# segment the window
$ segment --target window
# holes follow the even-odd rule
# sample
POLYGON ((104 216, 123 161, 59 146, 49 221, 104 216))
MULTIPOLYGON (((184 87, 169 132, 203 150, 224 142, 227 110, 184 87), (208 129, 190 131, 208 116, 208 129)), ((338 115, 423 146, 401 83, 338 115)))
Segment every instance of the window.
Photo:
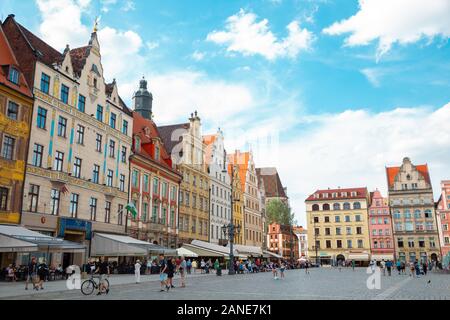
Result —
POLYGON ((161 223, 162 225, 166 225, 167 209, 168 208, 163 207, 162 212, 161 223))
POLYGON ((85 111, 86 102, 86 98, 82 95, 80 93, 78 101, 78 109, 79 111, 84 113, 85 111))
POLYGON ((320 235, 320 229, 319 228, 315 228, 315 235, 320 235))
POLYGON ((61 86, 61 101, 65 103, 66 104, 68 104, 69 90, 69 88, 63 84, 61 86))
POLYGON ((13 83, 17 85, 19 84, 19 71, 15 68, 14 67, 10 67, 8 80, 13 83))
POLYGON ((137 170, 133 170, 132 175, 132 184, 134 188, 137 188, 138 186, 139 180, 138 182, 139 178, 139 172, 137 170))
POLYGON ((400 211, 399 210, 395 210, 394 213, 394 218, 396 219, 400 219, 401 217, 400 211))
POLYGON ((340 221, 340 216, 335 216, 335 222, 339 223, 340 221))
POLYGON ((49 94, 50 82, 50 77, 44 73, 42 73, 41 78, 41 82, 40 86, 41 86, 40 90, 46 94, 49 94))
POLYGON ((8 104, 7 113, 7 117, 13 120, 18 120, 18 112, 19 106, 15 102, 9 101, 8 104))
POLYGON ((42 167, 43 148, 44 148, 43 146, 35 143, 33 148, 33 152, 32 165, 38 167, 42 167))
MULTIPOLYGON (((176 199, 176 187, 172 186, 171 189, 171 194, 170 199, 173 201, 177 200, 176 199)), ((206 203, 206 200, 205 201, 206 203)))
POLYGON ((126 135, 128 135, 128 122, 125 120, 123 120, 122 133, 126 135))
POLYGON ((158 193, 159 195, 159 182, 157 178, 154 178, 153 183, 153 193, 157 195, 158 193))
POLYGON ((166 182, 163 182, 162 187, 162 197, 167 198, 167 188, 168 186, 166 182))
POLYGON ((60 194, 60 191, 55 189, 52 189, 51 194, 51 201, 50 214, 53 215, 58 215, 59 213, 60 194))
POLYGON ((143 203, 143 210, 141 218, 141 220, 145 222, 147 221, 148 213, 148 203, 143 203))
POLYGON ((13 160, 14 156, 15 140, 14 138, 8 136, 4 136, 3 142, 2 153, 2 157, 8 160, 13 160))
POLYGON ((342 248, 342 240, 338 240, 336 241, 337 247, 338 248, 342 248))
POLYGON ((325 228, 325 235, 331 235, 331 229, 329 228, 325 228))
POLYGON ((98 184, 99 182, 100 166, 94 164, 93 173, 92 182, 98 184))
POLYGON ((40 186, 36 185, 30 184, 30 188, 29 191, 28 196, 30 200, 29 211, 31 212, 35 212, 35 214, 38 210, 38 206, 39 196, 40 186))
POLYGON ((82 159, 76 157, 74 162, 73 171, 73 176, 76 178, 81 178, 81 173, 82 159))
POLYGON ((96 151, 98 152, 102 152, 102 135, 97 133, 96 138, 96 151))
POLYGON ((160 149, 157 145, 155 148, 155 160, 159 161, 160 155, 160 149))
POLYGON ((111 128, 115 129, 116 127, 116 118, 117 118, 116 114, 112 113, 111 112, 110 119, 110 124, 111 128))
POLYGON ((37 122, 37 127, 41 129, 46 129, 46 128, 47 110, 41 107, 38 107, 37 122))
POLYGON ((107 183, 106 183, 108 187, 112 187, 113 185, 113 170, 108 170, 107 177, 107 183))
POLYGON ((329 216, 325 216, 324 218, 324 222, 327 223, 331 222, 330 221, 330 217, 329 216))
POLYGON ((56 171, 62 172, 63 171, 64 153, 59 151, 56 151, 54 162, 54 168, 52 168, 56 171))
POLYGON ((356 215, 355 217, 355 221, 357 222, 361 222, 361 216, 360 215, 356 215))
POLYGON ((363 240, 358 240, 358 248, 363 248, 363 240))
POLYGON ((121 204, 119 204, 118 207, 118 225, 123 225, 123 214, 124 206, 121 204))
POLYGON ((359 235, 363 234, 362 233, 362 228, 360 227, 358 227, 356 228, 357 232, 355 232, 359 235))
POLYGON ((111 158, 115 158, 115 142, 114 140, 110 140, 109 149, 109 155, 111 158))
POLYGON ((134 148, 136 152, 139 152, 140 151, 141 141, 139 137, 137 136, 135 136, 134 144, 134 148))
POLYGON ((346 227, 346 233, 347 235, 351 235, 352 233, 352 228, 350 227, 346 227))
POLYGON ((120 176, 119 189, 121 192, 125 192, 125 175, 121 174, 120 176))
POLYGON ((66 138, 67 123, 67 119, 63 117, 60 116, 58 122, 58 136, 66 138))
POLYGON ((406 222, 405 225, 405 230, 408 231, 414 231, 414 227, 412 222, 406 222))
POLYGON ((110 223, 111 204, 111 202, 107 201, 106 200, 105 207, 105 223, 110 223))
POLYGON ((421 211, 419 210, 415 210, 414 212, 414 216, 416 219, 420 219, 421 217, 421 211))
POLYGON ((408 247, 410 248, 414 248, 414 239, 408 239, 408 247))
POLYGON ((149 190, 149 177, 148 175, 144 175, 143 178, 143 190, 144 192, 148 192, 149 190))
POLYGON ((409 209, 406 209, 405 208, 404 213, 405 218, 409 218, 407 219, 411 218, 411 213, 409 209))
POLYGON ((97 208, 97 204, 98 200, 95 198, 91 197, 90 200, 90 220, 92 221, 96 221, 97 208))
POLYGON ((126 163, 127 161, 127 148, 124 146, 122 146, 121 159, 122 163, 126 163))
POLYGON ((335 203, 334 205, 333 203, 333 210, 336 210, 334 211, 339 210, 341 209, 341 207, 339 203, 335 203))
POLYGON ((103 107, 99 105, 97 107, 97 112, 96 117, 98 121, 103 122, 103 107))
POLYGON ((342 228, 338 227, 336 229, 336 235, 341 235, 341 229, 342 228))
POLYGON ((425 218, 432 218, 432 211, 430 209, 426 209, 428 210, 425 210, 425 218))
POLYGON ((353 205, 353 209, 358 210, 356 209, 361 209, 361 203, 359 202, 355 202, 353 205))
POLYGON ((77 134, 77 143, 81 145, 85 144, 84 143, 84 139, 85 127, 80 125, 78 125, 77 134))
POLYGON ((70 213, 72 218, 77 218, 78 210, 79 195, 77 194, 71 194, 70 207, 70 213))
POLYGON ((157 223, 158 213, 158 205, 153 205, 152 211, 152 215, 151 222, 153 223, 157 223))
POLYGON ((345 216, 345 222, 350 222, 350 216, 345 216))
POLYGON ((343 209, 346 210, 350 210, 350 203, 344 203, 343 205, 343 209))
POLYGON ((351 249, 352 247, 352 240, 347 240, 347 248, 351 249))
POLYGON ((9 193, 9 189, 2 187, 0 187, 0 210, 5 211, 7 210, 8 200, 9 193))

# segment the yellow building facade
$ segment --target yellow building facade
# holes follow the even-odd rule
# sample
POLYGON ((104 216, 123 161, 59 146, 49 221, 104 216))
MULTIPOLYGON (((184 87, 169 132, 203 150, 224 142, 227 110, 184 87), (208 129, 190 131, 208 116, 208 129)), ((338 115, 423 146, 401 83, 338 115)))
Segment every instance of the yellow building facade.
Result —
POLYGON ((25 176, 25 166, 27 154, 30 130, 30 122, 33 104, 33 100, 31 92, 21 71, 21 70, 0 25, 0 64, 2 67, 0 70, 0 223, 11 224, 20 224, 21 215, 23 186, 25 176))
POLYGON ((243 236, 244 228, 243 213, 244 201, 241 180, 240 181, 239 167, 235 165, 228 165, 230 176, 233 175, 232 183, 233 205, 233 224, 236 226, 241 226, 241 230, 239 234, 237 233, 235 234, 234 239, 234 244, 244 245, 243 236))
POLYGON ((368 214, 369 196, 366 188, 352 188, 348 189, 318 190, 305 201, 307 213, 308 233, 308 255, 312 261, 325 265, 334 265, 345 262, 355 261, 356 265, 364 266, 368 264, 370 260, 370 245, 368 225, 368 214))

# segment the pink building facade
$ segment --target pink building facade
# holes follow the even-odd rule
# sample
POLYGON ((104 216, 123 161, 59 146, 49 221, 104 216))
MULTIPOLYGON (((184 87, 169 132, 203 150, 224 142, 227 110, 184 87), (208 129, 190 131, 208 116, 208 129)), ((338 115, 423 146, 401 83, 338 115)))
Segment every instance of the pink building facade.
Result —
POLYGON ((388 199, 383 197, 380 192, 377 190, 371 193, 371 204, 369 208, 369 228, 371 248, 371 259, 379 262, 383 260, 394 260, 395 255, 394 252, 394 242, 392 224, 388 202, 388 199))
POLYGON ((442 256, 444 257, 450 254, 450 180, 441 182, 441 189, 442 193, 437 206, 437 214, 439 233, 440 240, 441 244, 442 256))

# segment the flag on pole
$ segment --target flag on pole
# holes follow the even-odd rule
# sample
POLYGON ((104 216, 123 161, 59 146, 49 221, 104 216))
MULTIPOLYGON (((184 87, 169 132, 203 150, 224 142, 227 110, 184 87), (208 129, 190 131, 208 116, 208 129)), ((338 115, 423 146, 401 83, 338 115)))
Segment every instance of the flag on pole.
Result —
POLYGON ((129 203, 125 208, 127 211, 131 212, 131 213, 133 217, 133 219, 137 219, 136 218, 138 214, 137 210, 134 204, 133 203, 129 203))

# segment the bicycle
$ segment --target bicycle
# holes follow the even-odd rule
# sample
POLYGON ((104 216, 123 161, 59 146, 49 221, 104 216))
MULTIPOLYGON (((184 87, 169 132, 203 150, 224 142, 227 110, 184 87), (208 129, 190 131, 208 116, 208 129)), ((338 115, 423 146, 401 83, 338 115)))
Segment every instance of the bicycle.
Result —
MULTIPOLYGON (((95 289, 98 289, 100 285, 100 280, 100 276, 98 276, 90 275, 90 278, 82 283, 81 290, 81 292, 85 295, 92 295, 95 289), (98 285, 97 282, 93 279, 98 278, 99 280, 98 285)), ((103 280, 103 292, 101 293, 105 293, 108 294, 110 285, 108 279, 106 278, 104 279, 103 280)))

